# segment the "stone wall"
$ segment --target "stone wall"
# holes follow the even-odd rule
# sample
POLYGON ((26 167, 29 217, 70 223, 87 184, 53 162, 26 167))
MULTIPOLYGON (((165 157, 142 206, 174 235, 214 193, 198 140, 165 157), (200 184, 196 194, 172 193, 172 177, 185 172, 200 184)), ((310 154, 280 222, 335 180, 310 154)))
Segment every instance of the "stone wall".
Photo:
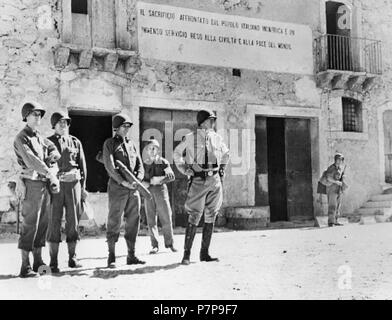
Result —
MULTIPOLYGON (((314 179, 318 177, 321 170, 331 162, 333 153, 339 151, 345 153, 350 166, 351 186, 343 211, 351 212, 365 202, 369 195, 379 192, 379 172, 377 107, 390 102, 391 62, 388 56, 391 46, 389 21, 392 14, 392 5, 387 1, 372 0, 363 2, 362 7, 363 36, 383 40, 385 73, 381 82, 373 91, 360 97, 366 111, 367 133, 356 137, 343 134, 341 128, 340 100, 342 95, 351 94, 342 92, 327 93, 317 88, 314 77, 242 70, 241 77, 233 77, 231 69, 147 60, 141 60, 135 74, 125 75, 119 67, 112 73, 102 72, 102 61, 94 58, 90 69, 78 70, 77 59, 73 55, 67 68, 60 70, 53 66, 53 48, 60 43, 61 14, 59 10, 61 1, 49 0, 0 0, 0 109, 3 119, 0 128, 0 187, 15 179, 18 168, 12 146, 13 138, 23 126, 20 115, 20 105, 25 98, 33 98, 38 100, 49 109, 49 114, 61 106, 89 109, 93 104, 86 105, 82 97, 76 101, 70 98, 85 88, 99 101, 103 91, 110 92, 105 97, 105 107, 109 108, 122 102, 123 110, 137 117, 139 105, 135 102, 141 99, 183 102, 184 109, 194 108, 203 103, 223 105, 222 120, 226 129, 245 129, 254 130, 254 115, 248 112, 248 105, 321 109, 319 136, 314 137, 320 141, 315 164, 313 170, 314 179)), ((150 0, 146 1, 219 13, 310 25, 314 38, 320 34, 320 2, 312 0, 197 0, 150 0)), ((246 175, 228 175, 225 185, 225 206, 253 206, 254 192, 252 188, 253 174, 251 170, 246 175)), ((137 49, 135 0, 128 0, 128 32, 133 41, 132 49, 137 49)), ((45 121, 42 130, 45 135, 50 133, 49 121, 45 121)))

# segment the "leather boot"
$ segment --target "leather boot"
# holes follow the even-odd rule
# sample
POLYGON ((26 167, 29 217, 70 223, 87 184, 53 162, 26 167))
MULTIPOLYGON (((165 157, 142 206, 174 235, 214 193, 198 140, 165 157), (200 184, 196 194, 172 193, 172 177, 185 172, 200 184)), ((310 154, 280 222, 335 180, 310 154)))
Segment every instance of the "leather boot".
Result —
POLYGON ((76 241, 74 242, 69 242, 68 245, 69 260, 68 263, 69 268, 81 268, 82 266, 82 265, 78 263, 78 261, 76 257, 76 247, 77 243, 76 241))
POLYGON ((108 251, 109 253, 107 262, 107 266, 110 268, 115 268, 116 266, 115 246, 115 242, 113 241, 108 241, 108 251))
POLYGON ((33 251, 33 259, 34 257, 33 270, 34 272, 38 272, 40 268, 41 267, 46 266, 42 259, 42 248, 34 248, 33 251))
POLYGON ((53 242, 49 243, 50 262, 50 268, 52 273, 59 273, 60 271, 58 267, 58 259, 59 243, 51 243, 53 242))
POLYGON ((191 250, 194 238, 197 230, 197 226, 190 223, 188 223, 186 230, 185 236, 184 251, 184 255, 181 264, 185 265, 189 265, 190 263, 190 258, 191 250))
POLYGON ((23 278, 37 277, 37 273, 33 272, 33 271, 30 265, 29 256, 29 251, 21 250, 22 262, 22 264, 19 277, 23 278))
POLYGON ((202 239, 200 255, 200 261, 208 262, 219 261, 219 259, 217 258, 212 258, 209 254, 209 248, 214 227, 214 223, 205 223, 203 228, 202 239))
POLYGON ((147 263, 146 262, 139 259, 135 256, 135 253, 134 246, 130 241, 126 240, 127 248, 128 248, 127 265, 143 264, 147 263))

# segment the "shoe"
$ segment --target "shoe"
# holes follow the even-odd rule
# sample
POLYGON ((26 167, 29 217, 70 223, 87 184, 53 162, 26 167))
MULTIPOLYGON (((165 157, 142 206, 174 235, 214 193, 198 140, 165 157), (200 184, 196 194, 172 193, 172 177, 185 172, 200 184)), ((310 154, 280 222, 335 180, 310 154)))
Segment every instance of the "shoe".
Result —
POLYGON ((184 255, 181 264, 185 265, 189 265, 190 264, 190 260, 191 250, 195 235, 197 230, 197 226, 190 223, 188 223, 186 230, 185 236, 184 251, 184 255))
POLYGON ((334 223, 335 226, 343 226, 343 224, 341 224, 337 222, 338 223, 334 223))
POLYGON ((22 278, 27 278, 36 277, 37 275, 37 273, 33 272, 33 271, 30 265, 29 258, 29 251, 21 250, 22 260, 22 265, 21 267, 19 276, 22 278))
POLYGON ((202 241, 200 255, 200 261, 205 262, 217 262, 220 260, 217 258, 212 258, 209 254, 209 248, 211 241, 214 225, 213 223, 205 223, 203 229, 202 237, 202 241))
POLYGON ((22 265, 19 276, 22 278, 30 278, 37 277, 38 275, 37 273, 32 270, 31 266, 29 266, 23 267, 22 265))
POLYGON ((168 248, 173 252, 176 253, 174 252, 178 252, 178 250, 172 245, 167 247, 168 248))
POLYGON ((69 268, 81 268, 82 266, 78 261, 76 257, 76 242, 69 242, 68 245, 69 260, 68 263, 69 268))
POLYGON ((108 241, 108 250, 109 252, 107 262, 107 267, 110 268, 116 268, 116 264, 115 247, 115 242, 111 241, 108 241))
POLYGON ((159 248, 157 247, 156 247, 152 248, 152 250, 148 253, 151 254, 157 254, 159 252, 159 248))
POLYGON ((107 261, 107 267, 110 268, 116 268, 116 258, 114 254, 115 253, 109 253, 107 261))
POLYGON ((333 227, 334 225, 334 223, 328 223, 328 227, 333 227))
POLYGON ((50 262, 49 266, 53 274, 60 273, 60 271, 58 267, 58 259, 59 243, 49 243, 50 262))
POLYGON ((189 250, 184 250, 184 254, 181 264, 184 265, 190 265, 190 257, 191 251, 189 250))
POLYGON ((127 265, 135 265, 139 264, 144 265, 146 262, 139 259, 135 256, 134 255, 132 256, 128 256, 127 259, 127 265))
POLYGON ((46 267, 46 264, 43 262, 42 257, 42 248, 34 248, 33 251, 33 256, 34 260, 33 267, 33 271, 37 273, 38 271, 39 273, 40 269, 44 269, 41 267, 46 267))

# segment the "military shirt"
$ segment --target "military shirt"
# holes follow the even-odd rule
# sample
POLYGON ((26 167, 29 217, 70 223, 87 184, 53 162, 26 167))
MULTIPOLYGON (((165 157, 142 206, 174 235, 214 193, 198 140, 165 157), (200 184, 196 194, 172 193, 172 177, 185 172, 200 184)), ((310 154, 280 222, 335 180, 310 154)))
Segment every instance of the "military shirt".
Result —
POLYGON ((190 168, 197 172, 202 171, 206 169, 206 158, 208 158, 208 168, 217 168, 223 165, 227 165, 230 158, 229 150, 221 136, 211 129, 207 130, 198 129, 196 133, 191 133, 185 136, 185 139, 176 148, 174 152, 174 161, 179 171, 184 174, 187 169, 190 168), (183 156, 185 151, 185 157, 183 156))
POLYGON ((51 141, 41 136, 37 130, 33 130, 27 125, 17 136, 14 141, 14 150, 17 157, 17 162, 22 168, 22 176, 34 180, 44 179, 49 173, 49 169, 55 162, 59 160, 60 155, 55 146, 51 141))
POLYGON ((154 161, 150 162, 150 164, 147 160, 144 165, 145 173, 143 181, 150 182, 153 177, 161 177, 166 175, 166 170, 171 167, 169 161, 162 157, 158 156, 154 161))
POLYGON ((144 174, 144 170, 141 158, 139 153, 135 145, 132 141, 127 138, 123 139, 120 135, 115 135, 115 136, 106 140, 103 147, 103 159, 104 165, 110 177, 114 180, 119 184, 125 181, 125 180, 121 175, 116 168, 115 161, 118 160, 122 162, 130 171, 134 173, 139 180, 143 180, 144 174))
POLYGON ((59 174, 69 172, 74 169, 79 169, 81 176, 81 184, 85 189, 85 185, 87 176, 87 170, 85 156, 81 142, 75 137, 70 135, 63 136, 55 134, 47 138, 54 143, 61 155, 61 157, 58 162, 59 174))

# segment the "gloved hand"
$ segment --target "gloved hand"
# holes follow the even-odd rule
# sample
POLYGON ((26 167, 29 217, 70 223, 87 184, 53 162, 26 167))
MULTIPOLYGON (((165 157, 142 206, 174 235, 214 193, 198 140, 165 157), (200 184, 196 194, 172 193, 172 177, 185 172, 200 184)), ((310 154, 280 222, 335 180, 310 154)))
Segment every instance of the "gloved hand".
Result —
POLYGON ((26 191, 26 187, 24 182, 22 178, 20 177, 16 184, 16 190, 15 190, 17 198, 20 200, 24 200, 25 199, 26 191))
POLYGON ((222 181, 224 180, 225 176, 225 168, 224 166, 220 166, 219 171, 219 175, 222 181))

